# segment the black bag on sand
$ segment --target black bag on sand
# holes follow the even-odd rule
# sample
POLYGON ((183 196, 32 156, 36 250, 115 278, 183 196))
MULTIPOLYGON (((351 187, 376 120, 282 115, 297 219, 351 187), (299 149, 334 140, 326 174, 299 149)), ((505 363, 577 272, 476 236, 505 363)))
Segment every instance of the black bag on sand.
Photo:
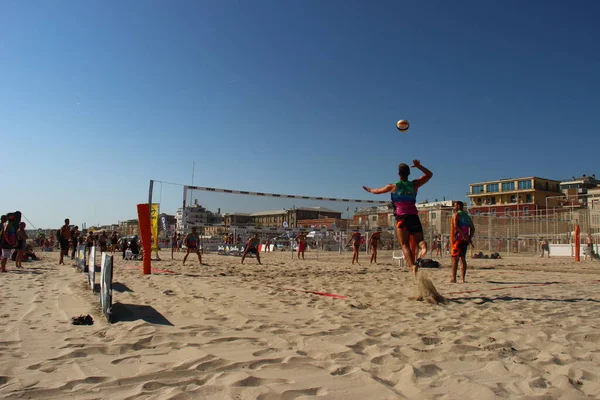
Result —
POLYGON ((417 267, 422 268, 440 268, 440 264, 436 261, 431 259, 418 259, 416 262, 417 267))

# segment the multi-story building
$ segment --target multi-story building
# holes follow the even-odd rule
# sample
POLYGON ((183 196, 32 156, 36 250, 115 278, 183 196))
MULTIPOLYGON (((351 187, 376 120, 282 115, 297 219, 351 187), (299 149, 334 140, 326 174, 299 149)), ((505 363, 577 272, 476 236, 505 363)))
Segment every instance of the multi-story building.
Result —
POLYGON ((196 199, 194 205, 184 208, 179 208, 175 215, 177 233, 183 234, 189 230, 193 226, 203 224, 223 224, 223 217, 220 213, 220 209, 215 213, 198 204, 196 199), (185 214, 185 224, 184 221, 184 212, 185 214))
POLYGON ((470 189, 466 196, 470 199, 469 210, 471 214, 489 213, 493 215, 512 215, 527 216, 552 207, 560 207, 563 196, 560 187, 560 181, 536 177, 527 177, 523 178, 510 178, 470 184, 470 189))
POLYGON ((588 208, 588 199, 590 197, 589 190, 594 191, 600 184, 600 180, 596 179, 595 175, 588 176, 584 175, 580 177, 574 177, 570 180, 565 180, 560 183, 560 188, 565 197, 564 206, 578 208, 588 208))
POLYGON ((323 207, 295 207, 291 209, 286 209, 265 211, 247 214, 243 213, 224 214, 224 225, 249 225, 269 227, 285 227, 294 228, 300 225, 300 221, 311 220, 318 220, 328 218, 340 220, 342 213, 338 211, 333 210, 323 207))
POLYGON ((348 229, 348 219, 335 218, 323 217, 325 218, 307 219, 302 219, 298 220, 298 226, 300 227, 320 229, 322 228, 335 229, 348 229))
POLYGON ((133 220, 120 221, 119 224, 118 233, 119 231, 120 236, 125 236, 138 235, 138 220, 136 219, 131 219, 133 220))

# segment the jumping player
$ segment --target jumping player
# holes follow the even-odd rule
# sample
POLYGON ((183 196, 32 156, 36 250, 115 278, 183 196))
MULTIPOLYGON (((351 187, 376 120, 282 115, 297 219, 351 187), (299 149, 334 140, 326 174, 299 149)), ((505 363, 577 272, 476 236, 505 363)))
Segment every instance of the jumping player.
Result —
POLYGON ((413 160, 413 167, 422 171, 424 175, 412 181, 407 180, 411 170, 408 165, 403 163, 399 164, 398 169, 398 173, 400 180, 395 183, 391 183, 382 188, 377 189, 373 189, 363 186, 364 190, 374 194, 391 193, 391 199, 395 209, 394 213, 396 220, 396 227, 399 243, 403 251, 406 260, 414 275, 417 273, 416 256, 411 249, 410 242, 411 236, 417 244, 420 250, 418 258, 423 258, 427 252, 427 244, 424 240, 422 227, 416 206, 416 198, 419 188, 429 181, 433 175, 431 171, 421 165, 419 160, 413 160))
POLYGON ((382 229, 377 227, 377 231, 374 233, 372 235, 369 239, 369 245, 371 249, 372 253, 370 261, 371 265, 374 261, 377 265, 377 256, 378 244, 384 245, 382 241, 381 240, 381 233, 382 229))
POLYGON ((261 264, 260 257, 258 249, 258 246, 260 241, 257 233, 255 233, 252 237, 248 239, 241 261, 241 264, 243 264, 246 257, 248 253, 251 253, 256 255, 257 260, 259 264, 261 264))
POLYGON ((192 227, 192 232, 187 234, 184 239, 184 242, 186 246, 186 254, 183 260, 183 264, 184 266, 190 252, 193 252, 197 254, 200 263, 202 266, 202 261, 201 254, 199 250, 199 236, 196 230, 196 227, 192 227))
POLYGON ((360 265, 358 261, 359 253, 361 242, 361 233, 357 230, 355 230, 347 244, 348 245, 353 244, 353 252, 352 265, 356 261, 357 264, 360 265))
POLYGON ((454 207, 455 214, 452 219, 452 224, 454 228, 455 236, 451 251, 452 263, 452 275, 450 283, 456 283, 456 277, 459 259, 461 262, 461 282, 465 283, 466 274, 467 268, 466 255, 468 247, 472 242, 472 238, 475 232, 475 228, 470 217, 463 209, 464 205, 462 201, 456 201, 454 207))

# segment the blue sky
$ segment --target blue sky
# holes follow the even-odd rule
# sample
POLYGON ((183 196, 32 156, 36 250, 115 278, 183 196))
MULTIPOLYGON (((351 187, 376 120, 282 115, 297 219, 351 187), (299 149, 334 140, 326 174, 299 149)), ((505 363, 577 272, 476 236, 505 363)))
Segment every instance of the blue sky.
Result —
MULTIPOLYGON (((3 1, 0 5, 0 138, 4 144, 2 211, 20 210, 37 227, 58 227, 67 216, 75 223, 102 224, 136 217, 135 204, 147 201, 149 179, 189 183, 194 160, 196 185, 258 191, 385 200, 362 191, 361 184, 377 187, 396 180, 396 164, 417 158, 434 172, 434 178, 420 191, 419 200, 441 198, 464 199, 469 183, 506 177, 535 176, 557 179, 584 174, 598 173, 600 137, 596 120, 600 103, 600 1, 378 1, 128 1, 124 2, 38 1, 3 1), (411 129, 404 134, 395 130, 395 122, 402 117, 411 121, 411 129)), ((163 211, 174 212, 181 201, 181 189, 165 186, 160 194, 163 211)), ((228 206, 244 208, 244 200, 237 198, 228 206)))

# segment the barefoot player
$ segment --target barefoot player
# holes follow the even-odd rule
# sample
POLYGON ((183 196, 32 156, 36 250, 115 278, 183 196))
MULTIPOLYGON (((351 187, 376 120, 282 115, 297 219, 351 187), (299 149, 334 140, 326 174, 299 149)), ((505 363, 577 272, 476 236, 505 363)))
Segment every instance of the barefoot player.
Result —
POLYGON ((353 246, 353 252, 352 265, 356 261, 357 264, 360 265, 358 261, 359 253, 361 242, 361 233, 357 230, 355 230, 347 244, 348 246, 351 242, 353 246))
POLYGON ((304 254, 306 249, 307 239, 307 235, 305 231, 301 230, 299 234, 295 237, 295 241, 297 242, 297 248, 298 253, 297 254, 299 260, 301 254, 304 261, 304 254))
POLYGON ((68 256, 69 244, 69 240, 71 240, 71 235, 70 220, 65 218, 65 224, 60 228, 58 236, 59 238, 61 251, 60 256, 59 265, 64 263, 64 256, 68 256))
POLYGON ((403 163, 399 164, 398 169, 399 181, 389 184, 384 187, 377 189, 373 189, 363 186, 366 191, 375 194, 391 193, 391 199, 395 209, 394 214, 397 222, 396 227, 399 243, 403 251, 406 260, 414 275, 416 276, 417 268, 415 264, 416 260, 416 256, 409 245, 411 236, 417 244, 420 250, 418 258, 423 258, 427 251, 427 246, 423 236, 423 229, 418 214, 416 206, 416 198, 419 188, 429 181, 433 175, 431 171, 421 165, 419 160, 413 160, 413 168, 419 169, 424 175, 412 181, 407 180, 411 170, 408 165, 403 163))
POLYGON ((472 238, 475 232, 475 228, 470 217, 463 209, 464 205, 462 201, 456 201, 454 207, 455 214, 452 219, 452 224, 454 228, 455 236, 451 251, 452 263, 452 275, 450 283, 456 283, 456 277, 459 259, 461 263, 461 282, 465 283, 466 274, 467 268, 466 255, 468 247, 472 242, 472 238))
POLYGON ((381 240, 381 233, 382 229, 377 227, 377 231, 374 233, 372 235, 369 239, 369 245, 371 249, 372 253, 370 261, 371 265, 374 261, 376 265, 377 263, 377 256, 378 244, 384 245, 382 241, 381 240))
POLYGON ((192 227, 192 232, 187 234, 184 239, 184 242, 186 246, 186 254, 183 260, 183 264, 184 266, 190 252, 193 252, 197 254, 200 263, 202 266, 202 261, 201 254, 199 250, 199 236, 197 232, 196 227, 192 227))
POLYGON ((248 253, 251 253, 256 255, 257 260, 260 265, 261 263, 258 248, 260 241, 257 233, 255 233, 247 242, 245 248, 241 261, 241 264, 243 264, 246 257, 248 253))

